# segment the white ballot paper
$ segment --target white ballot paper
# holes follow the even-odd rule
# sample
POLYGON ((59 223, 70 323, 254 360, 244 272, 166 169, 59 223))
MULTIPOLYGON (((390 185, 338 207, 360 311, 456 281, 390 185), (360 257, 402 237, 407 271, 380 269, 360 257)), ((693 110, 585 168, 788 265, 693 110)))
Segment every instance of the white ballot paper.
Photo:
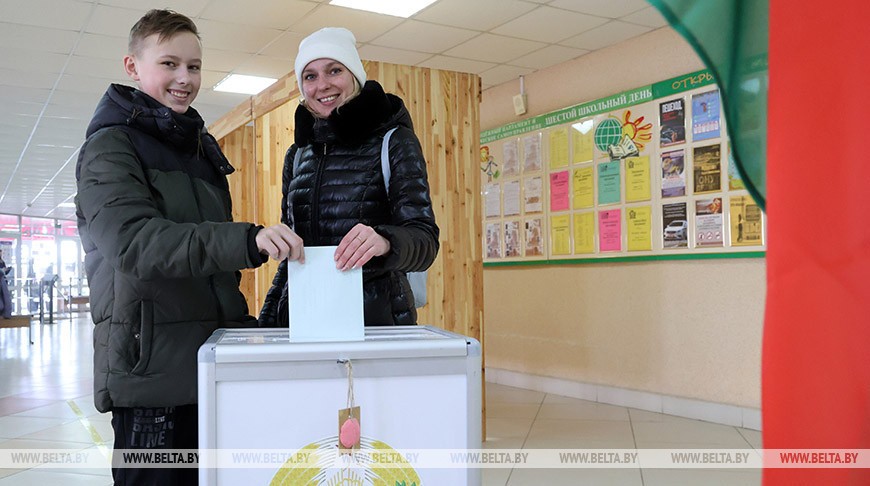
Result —
POLYGON ((297 261, 288 262, 288 301, 290 337, 290 342, 345 341, 364 341, 364 310, 362 284, 362 269, 348 270, 343 272, 337 269, 334 257, 336 246, 304 247, 305 263, 301 264, 297 261))

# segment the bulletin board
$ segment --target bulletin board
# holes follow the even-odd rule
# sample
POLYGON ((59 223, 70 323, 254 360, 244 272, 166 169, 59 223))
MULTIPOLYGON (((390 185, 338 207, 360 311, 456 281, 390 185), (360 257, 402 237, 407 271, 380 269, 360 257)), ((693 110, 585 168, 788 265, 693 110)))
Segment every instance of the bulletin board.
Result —
POLYGON ((588 262, 603 259, 635 260, 734 257, 762 257, 766 248, 766 224, 763 212, 750 196, 738 174, 727 135, 720 94, 711 72, 703 70, 481 132, 483 251, 485 264, 588 262))

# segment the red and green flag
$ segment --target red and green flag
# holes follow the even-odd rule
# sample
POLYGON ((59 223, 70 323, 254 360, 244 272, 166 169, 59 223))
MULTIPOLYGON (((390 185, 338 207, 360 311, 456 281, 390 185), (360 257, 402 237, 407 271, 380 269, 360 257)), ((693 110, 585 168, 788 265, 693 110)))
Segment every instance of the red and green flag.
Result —
MULTIPOLYGON (((649 0, 695 49, 719 82, 735 159, 749 191, 766 212, 768 224, 767 254, 767 289, 762 358, 762 429, 764 449, 870 450, 870 222, 870 179, 867 122, 870 117, 870 99, 865 93, 870 75, 870 38, 867 34, 870 3, 866 0, 838 0, 823 2, 800 0, 649 0)), ((870 484, 870 469, 849 467, 805 468, 769 468, 763 470, 764 485, 821 485, 870 484)))

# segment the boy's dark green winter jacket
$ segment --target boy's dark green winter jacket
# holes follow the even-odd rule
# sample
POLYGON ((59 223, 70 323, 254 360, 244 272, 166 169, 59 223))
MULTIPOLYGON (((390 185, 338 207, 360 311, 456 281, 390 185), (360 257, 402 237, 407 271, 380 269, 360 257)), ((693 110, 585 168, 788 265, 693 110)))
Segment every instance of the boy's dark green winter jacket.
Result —
POLYGON ((116 407, 159 407, 197 403, 197 350, 216 328, 256 326, 239 289, 239 270, 263 264, 254 240, 258 228, 249 223, 233 223, 226 175, 233 171, 213 137, 205 132, 202 118, 193 108, 181 116, 142 92, 126 86, 112 85, 99 103, 78 159, 76 208, 89 285, 91 310, 94 323, 94 381, 96 409, 104 412, 116 407))

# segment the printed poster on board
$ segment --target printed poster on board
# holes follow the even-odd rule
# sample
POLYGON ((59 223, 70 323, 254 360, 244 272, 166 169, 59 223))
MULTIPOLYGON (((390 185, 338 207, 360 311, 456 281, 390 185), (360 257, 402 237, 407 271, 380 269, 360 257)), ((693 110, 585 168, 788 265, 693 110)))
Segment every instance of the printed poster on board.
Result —
POLYGON ((504 182, 503 196, 504 216, 512 216, 520 214, 520 180, 512 180, 504 182))
POLYGON ((684 248, 688 248, 688 231, 687 207, 686 203, 674 203, 662 205, 663 248, 667 249, 684 248))
POLYGON ((651 240, 651 206, 640 206, 638 207, 631 207, 626 209, 627 242, 628 251, 646 251, 652 249, 651 240))
POLYGON ((499 217, 501 214, 501 201, 500 197, 501 195, 500 184, 496 182, 497 183, 487 183, 485 186, 484 192, 485 214, 487 218, 499 217))
POLYGON ((718 197, 710 199, 700 199, 695 201, 695 234, 696 246, 701 247, 723 247, 723 221, 722 198, 718 197))
POLYGON ((532 218, 525 221, 525 256, 540 256, 544 255, 543 230, 542 218, 532 218))
POLYGON ((699 193, 716 192, 721 189, 721 175, 720 144, 709 146, 695 147, 693 154, 694 192, 699 193))
POLYGON ((521 257, 521 252, 520 227, 520 222, 516 220, 504 222, 504 257, 521 257))
POLYGON ((641 157, 630 157, 625 159, 626 169, 625 173, 626 187, 626 202, 648 201, 651 197, 651 184, 649 156, 643 156, 641 157))
POLYGON ((523 143, 523 172, 526 173, 541 171, 542 167, 542 162, 541 145, 542 134, 539 132, 522 137, 523 143))
POLYGON ((570 205, 570 172, 566 170, 549 174, 550 180, 550 211, 561 211, 568 210, 570 205))
POLYGON ((684 150, 681 149, 662 153, 661 157, 662 177, 662 197, 677 197, 686 195, 686 178, 685 171, 684 150))
POLYGON ((660 146, 665 147, 678 144, 685 142, 685 107, 683 98, 676 99, 660 103, 660 146))
POLYGON ((569 166, 569 146, 568 127, 553 129, 549 134, 549 154, 550 168, 553 170, 569 166))
POLYGON ((593 168, 590 166, 578 168, 573 170, 573 209, 590 208, 594 205, 594 179, 593 168))
POLYGON ((592 118, 584 121, 572 124, 572 135, 573 155, 572 159, 575 164, 593 160, 593 128, 594 124, 592 118))
POLYGON ((620 161, 613 161, 598 164, 598 190, 599 194, 598 203, 601 205, 619 203, 621 200, 620 183, 621 185, 620 168, 620 161))
POLYGON ((540 213, 543 209, 543 186, 541 177, 539 176, 524 179, 524 213, 540 213))
POLYGON ((515 138, 504 141, 503 146, 503 166, 502 175, 506 177, 516 176, 520 174, 519 165, 518 140, 515 138))
POLYGON ((550 221, 551 255, 570 255, 571 249, 570 214, 551 216, 550 221))
POLYGON ((594 253, 594 212, 585 212, 583 213, 577 213, 573 214, 574 241, 574 254, 585 254, 594 253))
POLYGON ((500 223, 496 222, 486 224, 485 241, 485 250, 486 258, 494 259, 501 258, 500 231, 500 223))
POLYGON ((607 210, 599 211, 599 249, 603 252, 615 251, 617 252, 621 250, 622 233, 621 218, 621 209, 607 210))
POLYGON ((763 214, 760 208, 750 196, 732 196, 730 199, 730 222, 731 246, 759 246, 763 244, 763 214))
POLYGON ((693 141, 699 141, 720 137, 720 113, 719 90, 712 91, 693 95, 692 100, 692 125, 693 141))

